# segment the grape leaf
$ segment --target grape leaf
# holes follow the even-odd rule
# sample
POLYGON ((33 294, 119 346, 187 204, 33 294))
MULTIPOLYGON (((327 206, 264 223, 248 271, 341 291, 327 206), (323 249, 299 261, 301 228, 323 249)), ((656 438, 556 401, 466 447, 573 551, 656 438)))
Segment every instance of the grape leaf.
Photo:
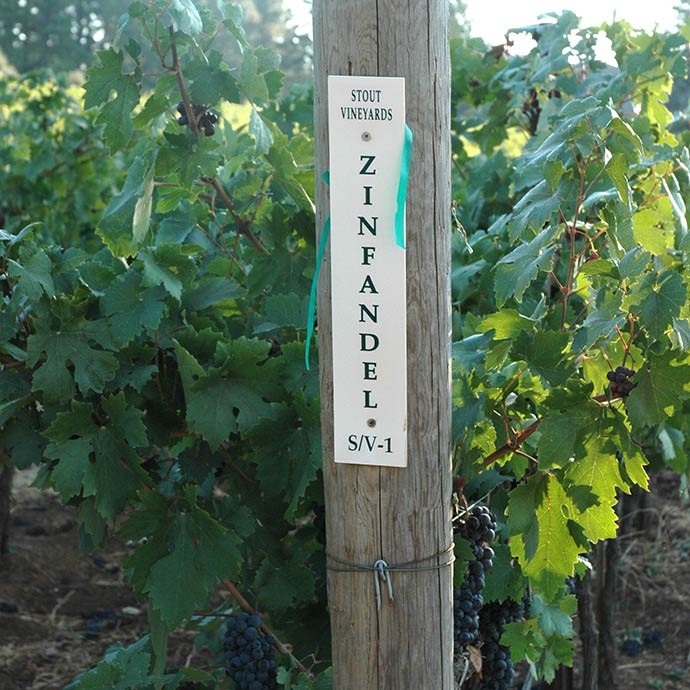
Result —
POLYGON ((143 155, 135 158, 131 165, 121 192, 110 200, 98 225, 97 233, 116 257, 134 256, 142 244, 147 232, 151 206, 151 196, 153 188, 153 167, 154 161, 152 155, 143 155))
POLYGON ((75 384, 83 394, 90 391, 102 392, 105 386, 112 378, 118 367, 118 361, 111 353, 93 348, 89 345, 89 338, 85 332, 76 330, 33 334, 27 340, 27 364, 33 368, 45 353, 45 360, 34 372, 32 390, 43 391, 47 399, 55 400, 69 400, 74 397, 75 384), (70 374, 70 368, 74 370, 74 375, 70 374))
POLYGON ((659 442, 663 459, 669 466, 677 472, 682 474, 688 471, 688 457, 684 447, 685 443, 685 436, 682 431, 662 422, 657 431, 657 438, 659 442))
POLYGON ((604 539, 615 538, 617 531, 617 515, 615 508, 617 501, 615 487, 617 481, 619 486, 623 483, 615 456, 591 453, 573 463, 572 468, 568 468, 567 477, 575 485, 568 487, 568 494, 572 499, 574 510, 572 516, 581 528, 589 541, 595 543, 604 539), (578 489, 584 489, 587 496, 586 501, 580 501, 578 489), (586 483, 588 478, 596 483, 596 487, 586 483))
POLYGON ((94 440, 95 461, 87 466, 83 480, 83 493, 84 497, 93 496, 96 509, 104 518, 112 520, 122 511, 129 500, 135 497, 142 484, 143 473, 134 473, 130 470, 139 457, 120 443, 118 436, 109 431, 101 431, 94 440))
POLYGON ((631 204, 632 193, 628 177, 629 168, 626 156, 620 152, 612 155, 605 167, 607 173, 617 190, 623 203, 630 208, 631 204))
POLYGON ((544 644, 544 639, 539 630, 537 622, 535 619, 524 620, 524 621, 508 623, 504 627, 504 631, 501 636, 500 641, 501 644, 510 648, 511 658, 516 664, 519 661, 532 661, 538 657, 538 650, 544 644))
POLYGON ((667 270, 658 275, 654 274, 647 274, 635 294, 640 301, 631 307, 631 311, 639 311, 640 322, 654 338, 659 339, 671 325, 680 312, 685 303, 686 295, 686 288, 682 277, 677 271, 667 270))
POLYGON ((97 426, 92 417, 93 411, 91 405, 74 401, 69 411, 59 413, 45 433, 50 442, 45 451, 46 457, 57 460, 51 469, 51 481, 65 501, 83 490, 84 497, 93 496, 96 509, 104 518, 113 519, 147 479, 140 465, 140 459, 132 448, 145 446, 148 442, 141 412, 127 405, 123 392, 112 396, 102 398, 101 405, 108 421, 97 426))
POLYGON ((175 30, 191 35, 195 35, 201 32, 203 28, 203 24, 198 11, 192 0, 172 0, 172 4, 168 9, 174 21, 175 30))
POLYGON ((52 275, 53 265, 43 249, 39 248, 25 260, 21 264, 11 259, 7 262, 10 275, 19 279, 18 288, 32 300, 38 300, 44 292, 49 297, 55 297, 55 287, 52 275))
POLYGON ((210 276, 195 283, 195 287, 184 292, 182 299, 182 303, 185 309, 193 312, 197 311, 201 311, 222 302, 236 299, 244 294, 243 288, 230 278, 210 276))
POLYGON ((558 209, 560 203, 559 194, 551 190, 545 180, 538 181, 520 198, 516 204, 509 222, 509 237, 512 241, 526 234, 531 236, 532 231, 542 228, 558 209))
POLYGON ((259 71, 259 61, 256 55, 248 52, 244 56, 240 70, 239 86, 249 101, 261 105, 265 105, 269 98, 268 89, 265 78, 259 71))
POLYGON ((585 411, 579 410, 571 410, 566 412, 551 414, 545 417, 540 424, 540 434, 537 444, 540 466, 547 467, 553 465, 561 465, 569 461, 574 454, 577 447, 588 426, 589 419, 585 411))
POLYGON ((520 245, 497 262, 496 274, 494 286, 497 303, 502 306, 511 296, 520 302, 526 289, 537 274, 539 270, 543 270, 550 263, 552 254, 555 250, 555 246, 547 247, 559 229, 550 227, 539 233, 531 242, 520 245))
POLYGON ((185 67, 185 76, 190 82, 188 89, 190 98, 194 103, 214 105, 222 100, 238 104, 241 100, 239 90, 235 79, 227 68, 221 64, 222 54, 217 51, 213 50, 207 55, 207 60, 197 59, 185 67))
POLYGON ((567 333, 561 333, 554 331, 540 330, 533 333, 523 332, 516 340, 512 354, 518 359, 524 359, 534 373, 542 377, 545 385, 558 386, 563 386, 573 371, 569 356, 565 353, 571 339, 567 333))
POLYGON ((299 329, 303 329, 307 323, 308 303, 308 297, 305 296, 301 298, 293 292, 287 295, 272 295, 266 298, 264 305, 265 320, 258 324, 254 332, 259 333, 273 330, 280 327, 291 326, 299 329))
POLYGON ((255 142, 257 153, 263 155, 268 153, 273 143, 273 137, 272 132, 259 113, 256 108, 252 108, 250 116, 249 127, 249 131, 255 142))
POLYGON ((280 500, 288 505, 284 513, 285 520, 293 520, 299 499, 303 496, 310 483, 314 481, 321 464, 321 439, 318 423, 318 406, 314 403, 310 404, 299 394, 292 406, 281 404, 273 406, 271 419, 261 422, 251 431, 249 438, 255 441, 257 449, 253 460, 257 463, 257 475, 265 495, 274 501, 280 500))
POLYGON ((572 617, 577 609, 577 599, 571 594, 551 602, 547 602, 537 594, 532 599, 530 610, 531 614, 538 620, 540 628, 546 637, 557 636, 567 638, 573 637, 574 632, 572 617))
POLYGON ((633 222, 633 233, 636 240, 642 248, 654 254, 664 254, 673 244, 673 218, 666 219, 660 214, 658 209, 649 207, 651 208, 643 208, 634 213, 632 218, 633 222))
POLYGON ((496 340, 512 339, 533 327, 534 323, 514 309, 501 309, 501 310, 488 315, 478 324, 476 330, 482 333, 486 333, 491 330, 495 331, 493 337, 496 340))
POLYGON ((291 544, 289 559, 282 558, 278 559, 267 556, 258 568, 254 584, 262 593, 262 601, 268 610, 283 613, 297 607, 314 601, 315 576, 309 568, 305 568, 305 562, 310 555, 309 550, 297 544, 291 544))
POLYGON ((200 434, 214 450, 235 430, 246 431, 256 424, 262 417, 272 416, 271 406, 264 400, 262 393, 266 393, 273 388, 271 370, 266 367, 259 368, 258 363, 265 359, 267 353, 265 343, 241 338, 225 345, 219 352, 222 359, 220 366, 212 367, 206 372, 196 359, 178 343, 175 348, 185 393, 186 417, 190 429, 200 434))
POLYGON ((96 122, 104 125, 104 136, 110 147, 114 149, 125 148, 133 132, 133 127, 130 115, 139 101, 139 89, 133 77, 122 73, 123 55, 121 51, 111 49, 97 52, 98 63, 87 71, 87 80, 84 86, 85 91, 84 106, 87 110, 100 104, 101 108, 96 122), (115 92, 115 97, 111 99, 112 92, 115 92))
POLYGON ((83 438, 75 438, 51 443, 45 448, 44 456, 58 461, 51 471, 51 480, 54 487, 59 493, 64 503, 81 493, 85 473, 89 464, 89 459, 93 446, 91 440, 83 438))
POLYGON ((130 270, 120 276, 113 286, 108 288, 102 300, 105 312, 110 318, 114 342, 120 345, 126 345, 141 332, 146 329, 152 331, 156 329, 160 323, 166 308, 165 297, 165 291, 159 286, 152 288, 142 288, 140 274, 136 271, 130 270))
POLYGON ((525 581, 518 564, 513 562, 508 544, 495 543, 492 547, 495 554, 492 568, 487 571, 483 596, 485 602, 501 602, 508 598, 518 602, 522 596, 525 588, 525 581))
POLYGON ((132 238, 135 246, 139 246, 143 243, 148 232, 151 215, 153 199, 154 179, 154 167, 151 165, 145 175, 141 187, 141 192, 136 201, 133 214, 132 223, 132 238))
POLYGON ((19 469, 25 469, 40 461, 46 442, 44 437, 38 433, 33 416, 26 410, 18 414, 12 419, 4 424, 2 431, 3 444, 11 454, 13 464, 19 469))
POLYGON ((551 474, 534 474, 524 487, 519 487, 511 492, 508 509, 511 553, 518 558, 523 571, 529 578, 534 587, 550 601, 559 593, 565 578, 571 576, 582 547, 574 538, 569 528, 569 522, 564 513, 564 507, 570 507, 570 515, 574 514, 573 505, 557 478, 551 474))
POLYGON ((248 46, 245 30, 243 24, 243 19, 244 9, 242 5, 238 4, 223 2, 218 3, 223 19, 223 24, 237 40, 240 48, 243 52, 248 46))
POLYGON ((143 284, 147 286, 162 285, 169 294, 179 302, 182 296, 183 288, 190 283, 196 272, 196 267, 192 259, 182 246, 171 244, 165 244, 154 248, 145 250, 140 253, 140 258, 143 262, 143 284))
POLYGON ((637 385, 626 399, 626 408, 634 428, 640 429, 646 426, 653 426, 669 419, 680 407, 682 401, 688 397, 687 385, 690 381, 690 366, 684 363, 674 366, 671 352, 656 356, 650 353, 646 365, 640 368, 633 378, 637 385))
POLYGON ((616 328, 622 328, 625 322, 625 316, 622 312, 622 296, 618 294, 610 294, 604 289, 598 291, 596 300, 587 317, 575 334, 572 346, 573 351, 583 350, 591 346, 601 339, 612 339, 616 333, 616 328))
POLYGON ((160 613, 162 620, 170 627, 175 626, 205 604, 207 596, 221 579, 236 576, 242 558, 238 550, 239 538, 226 530, 204 510, 194 504, 189 513, 178 514, 171 523, 166 536, 168 554, 161 558, 150 568, 143 590, 151 595, 152 604, 160 613))
POLYGON ((149 673, 151 662, 151 656, 148 650, 150 636, 146 635, 127 648, 123 647, 121 643, 117 642, 106 651, 104 657, 97 666, 77 676, 64 690, 143 690, 151 686, 151 679, 149 673))
POLYGON ((218 142, 212 137, 196 137, 188 130, 178 134, 170 132, 165 132, 165 146, 159 150, 156 160, 156 176, 167 176, 177 172, 179 176, 179 182, 186 187, 191 187, 192 183, 200 174, 211 177, 215 176, 219 162, 218 142))

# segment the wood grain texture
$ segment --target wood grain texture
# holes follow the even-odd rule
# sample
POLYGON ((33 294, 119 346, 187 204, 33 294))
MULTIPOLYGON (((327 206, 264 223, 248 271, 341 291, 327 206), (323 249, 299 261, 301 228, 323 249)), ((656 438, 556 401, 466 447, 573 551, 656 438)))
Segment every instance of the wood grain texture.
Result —
MULTIPOLYGON (((335 464, 333 458, 330 280, 330 257, 327 251, 320 279, 318 315, 324 467, 328 550, 343 559, 370 564, 381 557, 391 564, 423 559, 442 551, 452 543, 451 523, 450 394, 450 78, 447 33, 448 4, 443 0, 314 0, 315 110, 317 185, 317 233, 321 231, 328 212, 328 189, 319 176, 328 168, 327 74, 398 76, 406 77, 407 121, 415 135, 407 206, 408 382, 408 469, 335 464)), ((452 690, 452 568, 435 570, 392 574, 395 600, 391 603, 384 594, 381 610, 377 613, 371 573, 328 573, 335 690, 452 690)))

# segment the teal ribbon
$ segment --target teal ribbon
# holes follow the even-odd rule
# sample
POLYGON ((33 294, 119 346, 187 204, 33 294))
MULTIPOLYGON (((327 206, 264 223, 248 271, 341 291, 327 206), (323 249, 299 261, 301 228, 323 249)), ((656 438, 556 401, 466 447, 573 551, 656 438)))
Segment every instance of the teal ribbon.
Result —
MULTIPOLYGON (((405 124, 403 149, 396 201, 396 210, 394 226, 395 243, 402 249, 406 249, 405 236, 405 212, 413 139, 413 135, 409 126, 405 124)), ((315 270, 311 285, 308 312, 308 319, 306 332, 305 353, 305 370, 310 371, 309 353, 315 325, 316 303, 317 290, 320 271, 330 234, 331 224, 329 215, 325 222, 317 252, 315 270)), ((322 176, 326 183, 330 184, 329 171, 325 171, 322 176)))
POLYGON ((411 130, 407 124, 405 125, 403 150, 397 194, 395 222, 395 241, 396 245, 403 249, 406 249, 405 234, 405 215, 406 203, 413 139, 413 135, 411 130))
MULTIPOLYGON (((305 367, 308 372, 310 369, 309 356, 310 350, 310 346, 313 335, 315 320, 317 289, 320 269, 326 249, 330 232, 330 214, 325 222, 320 241, 317 253, 315 270, 311 286, 308 310, 308 317, 305 348, 305 367)), ((324 175, 328 176, 328 170, 324 175)))

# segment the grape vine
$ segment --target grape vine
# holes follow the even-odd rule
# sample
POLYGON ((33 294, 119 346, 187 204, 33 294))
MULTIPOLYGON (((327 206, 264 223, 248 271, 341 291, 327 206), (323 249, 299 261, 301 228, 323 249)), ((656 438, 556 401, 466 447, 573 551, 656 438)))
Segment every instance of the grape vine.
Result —
MULTIPOLYGON (((232 682, 269 684, 294 671, 303 689, 314 683, 297 663, 330 657, 326 607, 318 366, 304 372, 304 316, 315 259, 313 121, 310 89, 284 96, 277 54, 248 45, 236 3, 156 2, 134 2, 110 48, 101 52, 77 98, 64 81, 33 74, 0 82, 0 356, 1 454, 22 469, 38 463, 37 483, 75 508, 84 551, 104 544, 112 528, 133 547, 122 569, 150 613, 151 635, 126 648, 114 648, 94 673, 75 680, 70 690, 96 685, 101 674, 125 683, 127 668, 146 668, 165 687, 187 681, 184 668, 166 671, 165 642, 178 626, 194 626, 225 579, 258 599, 278 637, 291 640, 294 659, 282 650, 273 658, 262 632, 252 640, 234 628, 227 644, 232 682), (155 62, 155 76, 144 67, 143 53, 155 62)), ((690 303, 688 299, 690 135, 667 105, 673 77, 684 78, 686 41, 673 34, 644 35, 616 21, 604 29, 619 63, 615 79, 596 57, 593 33, 568 11, 534 29, 535 49, 523 57, 461 37, 451 43, 454 212, 461 232, 452 237, 454 472, 466 482, 468 495, 487 496, 495 517, 478 505, 458 520, 458 535, 467 547, 467 571, 454 590, 455 654, 479 650, 484 657, 481 683, 506 683, 519 651, 547 681, 572 658, 574 599, 562 584, 586 563, 593 544, 616 537, 618 496, 647 483, 647 470, 667 466, 687 474, 690 427, 690 303), (527 584, 535 599, 524 621, 495 603, 519 599, 527 584), (500 640, 517 640, 511 658, 500 640)), ((219 646, 222 626, 210 613, 203 634, 219 646)), ((202 682, 228 683, 221 657, 202 682)))

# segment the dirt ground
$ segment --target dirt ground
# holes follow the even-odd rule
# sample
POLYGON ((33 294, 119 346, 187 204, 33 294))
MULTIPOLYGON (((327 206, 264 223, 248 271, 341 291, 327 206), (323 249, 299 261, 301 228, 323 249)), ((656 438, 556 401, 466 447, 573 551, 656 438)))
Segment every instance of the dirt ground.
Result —
POLYGON ((647 516, 644 529, 625 536, 621 543, 623 556, 619 585, 621 589, 618 633, 621 644, 618 657, 618 673, 621 690, 650 690, 690 690, 690 505, 680 500, 672 474, 666 473, 652 479, 652 491, 645 509, 647 516))
MULTIPOLYGON (((15 482, 10 555, 0 565, 0 690, 61 690, 76 674, 97 664, 108 646, 117 641, 129 645, 146 630, 146 614, 122 579, 121 565, 129 547, 113 539, 106 548, 91 555, 80 556, 78 528, 72 509, 62 506, 55 496, 37 491, 26 484, 30 478, 21 474, 15 482)), ((621 646, 625 639, 638 641, 638 645, 627 643, 627 649, 638 654, 630 657, 619 649, 619 690, 690 690, 690 507, 682 504, 677 495, 660 481, 646 508, 649 517, 645 529, 623 540, 622 597, 617 630, 621 646)), ((179 666, 196 661, 192 635, 179 633, 171 645, 171 665, 179 666)))
MULTIPOLYGON (((146 632, 146 613, 129 588, 123 583, 121 565, 130 548, 113 538, 104 549, 88 555, 79 554, 79 531, 73 509, 61 505, 56 496, 33 489, 26 484, 30 477, 20 474, 15 481, 9 556, 0 562, 0 690, 61 690, 75 675, 96 665, 109 645, 118 642, 128 646, 146 632)), ((194 660, 193 635, 185 632, 176 634, 170 645, 171 664, 178 667, 194 660)))

